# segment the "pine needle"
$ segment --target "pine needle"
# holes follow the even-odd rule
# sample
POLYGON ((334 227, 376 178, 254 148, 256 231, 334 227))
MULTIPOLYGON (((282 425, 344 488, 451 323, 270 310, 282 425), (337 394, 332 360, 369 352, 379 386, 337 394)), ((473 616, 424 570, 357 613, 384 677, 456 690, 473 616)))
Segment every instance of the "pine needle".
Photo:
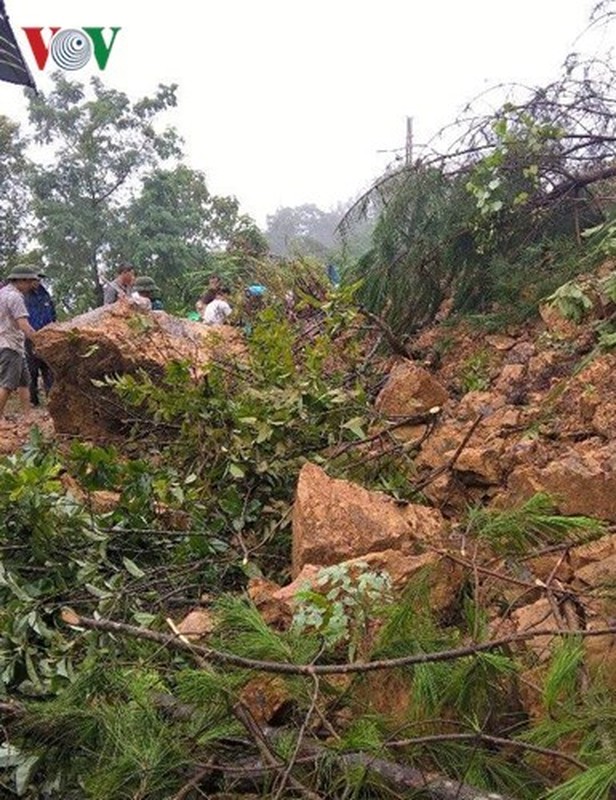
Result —
POLYGON ((597 538, 606 533, 606 526, 601 521, 585 516, 565 516, 557 513, 555 503, 549 495, 539 492, 518 508, 502 510, 480 508, 471 508, 467 515, 467 524, 469 533, 474 534, 480 539, 485 539, 497 550, 501 552, 521 553, 537 547, 565 542, 581 543, 597 538))
POLYGON ((572 697, 575 693, 576 685, 580 668, 583 664, 584 654, 584 647, 580 638, 568 637, 557 643, 548 674, 543 687, 543 700, 548 710, 552 709, 555 703, 562 697, 572 697))
POLYGON ((612 762, 589 768, 584 772, 567 781, 547 794, 544 800, 609 800, 612 791, 616 786, 616 763, 612 762))

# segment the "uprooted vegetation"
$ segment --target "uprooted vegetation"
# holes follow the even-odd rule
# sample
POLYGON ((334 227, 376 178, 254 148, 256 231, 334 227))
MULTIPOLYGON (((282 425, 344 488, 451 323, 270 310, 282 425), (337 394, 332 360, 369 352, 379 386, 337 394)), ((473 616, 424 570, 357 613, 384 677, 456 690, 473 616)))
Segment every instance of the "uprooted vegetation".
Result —
POLYGON ((272 308, 264 313, 240 354, 213 359, 196 372, 187 361, 170 360, 162 373, 132 370, 99 381, 127 412, 124 433, 112 444, 37 438, 0 465, 2 532, 2 709, 7 735, 2 750, 6 791, 34 798, 344 797, 411 796, 434 798, 607 798, 614 782, 613 573, 616 545, 608 527, 616 519, 609 457, 596 455, 613 444, 612 424, 588 389, 590 369, 595 392, 603 395, 612 379, 611 354, 601 349, 590 319, 564 334, 546 333, 543 322, 498 335, 445 325, 425 332, 413 343, 418 355, 431 353, 443 336, 452 339, 437 366, 406 358, 384 359, 374 351, 383 329, 354 309, 348 292, 310 301, 312 319, 290 322, 272 308), (598 514, 568 485, 551 495, 550 468, 574 481, 584 478, 595 453, 598 514), (531 391, 524 399, 502 395, 521 365, 531 391), (574 355, 590 329, 598 348, 580 354, 574 355), (583 418, 587 437, 567 436, 583 418), (482 375, 482 386, 471 385, 469 364, 482 375), (565 354, 572 363, 561 376, 555 366, 565 354), (557 407, 564 424, 559 433, 551 425, 557 407), (490 360, 471 358, 489 346, 490 360))
MULTIPOLYGON (((356 282, 333 291, 319 267, 268 261, 253 241, 212 258, 205 271, 268 284, 269 306, 252 320, 248 339, 231 327, 217 335, 177 318, 117 304, 47 328, 37 341, 57 374, 48 409, 52 415, 18 447, 12 437, 0 462, 0 783, 2 796, 46 800, 154 800, 411 797, 442 800, 612 800, 616 795, 616 386, 615 273, 613 71, 570 60, 561 79, 488 117, 468 118, 457 146, 385 175, 352 212, 378 208, 372 247, 349 273, 356 282), (296 289, 297 306, 288 308, 289 289, 296 289)), ((181 276, 191 299, 204 282, 202 269, 181 276)))
POLYGON ((413 162, 391 167, 349 210, 339 226, 344 237, 351 236, 357 222, 367 217, 376 221, 371 247, 353 267, 353 273, 364 280, 360 296, 367 308, 383 316, 398 335, 405 335, 436 319, 444 303, 448 311, 487 314, 500 321, 532 317, 539 300, 579 272, 583 237, 594 234, 596 247, 605 249, 613 239, 614 178, 616 174, 616 139, 613 128, 615 72, 608 59, 583 60, 573 53, 563 66, 562 75, 554 82, 521 92, 520 86, 509 87, 507 102, 501 102, 505 87, 495 87, 498 109, 486 114, 486 92, 422 149, 413 162))

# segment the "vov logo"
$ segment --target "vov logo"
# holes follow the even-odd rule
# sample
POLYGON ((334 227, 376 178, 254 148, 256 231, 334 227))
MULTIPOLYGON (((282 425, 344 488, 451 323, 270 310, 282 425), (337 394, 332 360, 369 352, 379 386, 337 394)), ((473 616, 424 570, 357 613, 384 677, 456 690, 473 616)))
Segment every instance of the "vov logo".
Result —
POLYGON ((97 63, 100 70, 105 70, 118 32, 120 27, 110 27, 111 34, 106 42, 103 33, 107 28, 99 27, 67 28, 51 27, 47 29, 40 27, 23 27, 39 70, 44 69, 50 56, 57 66, 65 70, 77 70, 86 66, 93 56, 97 63), (46 43, 43 37, 43 30, 51 30, 51 36, 46 43))

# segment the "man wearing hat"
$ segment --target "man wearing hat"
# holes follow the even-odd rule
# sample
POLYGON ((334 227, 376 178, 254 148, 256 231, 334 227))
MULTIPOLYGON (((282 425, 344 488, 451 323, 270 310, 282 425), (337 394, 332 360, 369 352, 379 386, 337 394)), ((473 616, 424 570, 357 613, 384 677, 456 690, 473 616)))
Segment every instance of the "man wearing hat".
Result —
MULTIPOLYGON (((48 291, 41 282, 42 278, 46 277, 44 273, 38 271, 37 276, 38 280, 35 288, 28 292, 25 296, 25 301, 29 316, 29 322, 33 329, 37 331, 49 324, 56 321, 56 310, 52 299, 48 291)), ((39 373, 42 377, 46 395, 50 391, 52 383, 52 373, 47 363, 38 357, 34 352, 31 341, 26 340, 25 345, 26 358, 30 376, 30 401, 35 407, 40 404, 38 391, 39 373)))
POLYGON ((25 355, 25 338, 33 339, 35 331, 28 321, 28 312, 24 298, 27 293, 36 287, 39 281, 37 271, 29 267, 23 266, 14 268, 7 278, 7 285, 0 290, 0 418, 2 417, 8 398, 13 391, 17 391, 24 412, 30 408, 29 385, 30 380, 25 355))
POLYGON ((148 310, 158 310, 161 306, 155 307, 154 303, 160 294, 160 290, 151 277, 147 276, 138 276, 133 285, 133 292, 130 299, 135 304, 148 310))

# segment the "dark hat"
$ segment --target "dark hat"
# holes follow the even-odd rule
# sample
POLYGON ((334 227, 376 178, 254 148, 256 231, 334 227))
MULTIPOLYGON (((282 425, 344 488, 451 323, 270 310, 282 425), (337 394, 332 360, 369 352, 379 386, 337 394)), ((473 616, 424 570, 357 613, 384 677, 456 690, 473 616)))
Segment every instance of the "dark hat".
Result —
POLYGON ((160 290, 153 279, 148 276, 138 276, 135 281, 132 288, 138 292, 148 292, 154 294, 160 294, 160 290))
POLYGON ((5 280, 7 281, 26 280, 39 280, 39 274, 37 270, 31 267, 25 266, 15 266, 5 280))

